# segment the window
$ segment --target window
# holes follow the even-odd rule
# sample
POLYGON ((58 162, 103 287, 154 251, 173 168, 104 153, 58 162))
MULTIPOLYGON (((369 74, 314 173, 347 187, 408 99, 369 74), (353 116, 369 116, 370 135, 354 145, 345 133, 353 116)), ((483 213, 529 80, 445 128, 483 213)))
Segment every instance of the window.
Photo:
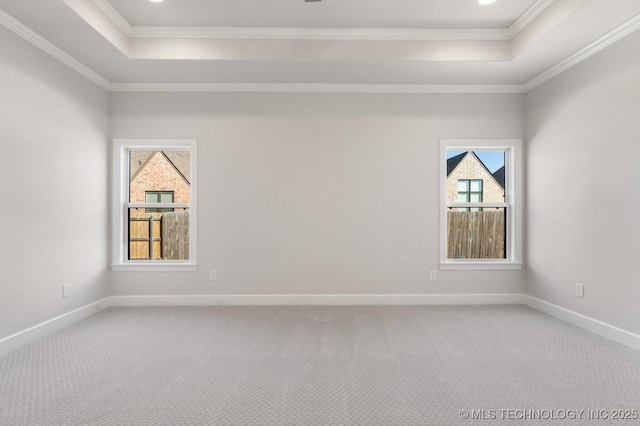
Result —
MULTIPOLYGON (((458 196, 457 200, 460 202, 482 202, 482 189, 483 179, 458 179, 458 196)), ((480 208, 459 208, 458 211, 480 211, 480 208)))
POLYGON ((441 140, 441 250, 440 261, 441 269, 520 269, 522 265, 522 180, 521 140, 441 140))
POLYGON ((113 143, 113 160, 114 168, 113 181, 112 266, 114 270, 196 270, 196 264, 196 161, 196 140, 159 140, 115 139, 113 143))
MULTIPOLYGON (((174 203, 174 191, 146 191, 145 196, 146 203, 174 203)), ((146 208, 145 210, 147 213, 152 212, 171 212, 175 210, 172 208, 166 208, 162 209, 156 208, 146 208)))

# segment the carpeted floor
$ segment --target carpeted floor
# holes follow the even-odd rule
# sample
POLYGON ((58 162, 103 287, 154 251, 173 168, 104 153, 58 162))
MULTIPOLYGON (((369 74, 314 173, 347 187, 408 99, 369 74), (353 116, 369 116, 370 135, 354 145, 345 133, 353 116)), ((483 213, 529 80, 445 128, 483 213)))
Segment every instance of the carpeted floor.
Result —
POLYGON ((616 424, 640 424, 640 420, 618 420, 613 417, 638 418, 640 407, 640 353, 523 306, 379 306, 373 307, 224 307, 110 308, 0 358, 0 425, 369 425, 616 424))

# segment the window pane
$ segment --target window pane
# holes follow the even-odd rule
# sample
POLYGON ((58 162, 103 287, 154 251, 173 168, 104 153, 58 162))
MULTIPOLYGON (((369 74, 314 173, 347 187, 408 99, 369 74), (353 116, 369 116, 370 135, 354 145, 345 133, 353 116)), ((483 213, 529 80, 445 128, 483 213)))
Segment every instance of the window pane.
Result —
POLYGON ((505 166, 505 150, 483 150, 481 151, 474 151, 474 153, 486 169, 493 175, 496 171, 505 166))
POLYGON ((160 194, 160 202, 165 203, 173 203, 174 196, 173 192, 163 192, 161 193, 160 194))
POLYGON ((485 208, 480 211, 463 211, 447 210, 448 230, 448 247, 447 258, 452 259, 504 259, 506 254, 506 221, 505 208, 489 209, 485 208))
POLYGON ((469 190, 469 181, 467 180, 458 180, 458 191, 461 192, 468 192, 469 190))
POLYGON ((145 202, 150 203, 154 203, 158 202, 158 193, 154 192, 146 192, 145 201, 145 202))
POLYGON ((191 153, 187 151, 146 151, 130 150, 129 157, 130 178, 129 185, 129 203, 159 202, 191 203, 191 153), (155 194, 147 197, 150 192, 155 194))
MULTIPOLYGON (((158 191, 146 191, 146 203, 158 203, 160 202, 165 203, 172 203, 173 201, 174 195, 172 191, 156 192, 158 191)), ((174 208, 145 208, 146 212, 169 212, 174 211, 174 208)))
POLYGON ((128 260, 189 260, 189 214, 188 209, 181 209, 177 208, 172 212, 149 212, 150 209, 129 209, 129 229, 128 260))
POLYGON ((470 192, 469 197, 470 202, 482 202, 482 194, 480 193, 471 193, 470 192))
POLYGON ((470 191, 473 192, 481 192, 482 190, 482 180, 471 180, 470 183, 470 191))

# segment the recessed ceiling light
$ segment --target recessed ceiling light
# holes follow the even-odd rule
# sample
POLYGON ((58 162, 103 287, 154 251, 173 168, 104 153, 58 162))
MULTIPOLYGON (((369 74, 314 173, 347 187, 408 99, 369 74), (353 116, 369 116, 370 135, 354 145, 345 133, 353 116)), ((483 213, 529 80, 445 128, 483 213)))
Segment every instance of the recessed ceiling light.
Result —
POLYGON ((478 0, 479 4, 482 5, 488 5, 493 3, 497 0, 478 0))
POLYGON ((165 0, 149 0, 152 2, 156 3, 160 3, 164 1, 165 0))

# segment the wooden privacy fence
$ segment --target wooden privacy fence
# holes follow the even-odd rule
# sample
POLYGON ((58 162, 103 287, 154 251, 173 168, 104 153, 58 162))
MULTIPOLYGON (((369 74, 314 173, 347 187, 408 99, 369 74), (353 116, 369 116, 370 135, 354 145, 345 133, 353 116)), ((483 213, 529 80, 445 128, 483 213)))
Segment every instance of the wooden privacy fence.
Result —
POLYGON ((189 256, 189 219, 188 210, 158 213, 131 213, 129 227, 129 260, 145 259, 187 260, 189 256))
POLYGON ((480 259, 505 259, 505 210, 485 210, 483 211, 448 211, 448 258, 453 259, 457 258, 480 259))
POLYGON ((174 259, 185 260, 189 259, 189 215, 187 209, 182 211, 168 212, 163 214, 163 221, 162 244, 164 259, 174 259))

